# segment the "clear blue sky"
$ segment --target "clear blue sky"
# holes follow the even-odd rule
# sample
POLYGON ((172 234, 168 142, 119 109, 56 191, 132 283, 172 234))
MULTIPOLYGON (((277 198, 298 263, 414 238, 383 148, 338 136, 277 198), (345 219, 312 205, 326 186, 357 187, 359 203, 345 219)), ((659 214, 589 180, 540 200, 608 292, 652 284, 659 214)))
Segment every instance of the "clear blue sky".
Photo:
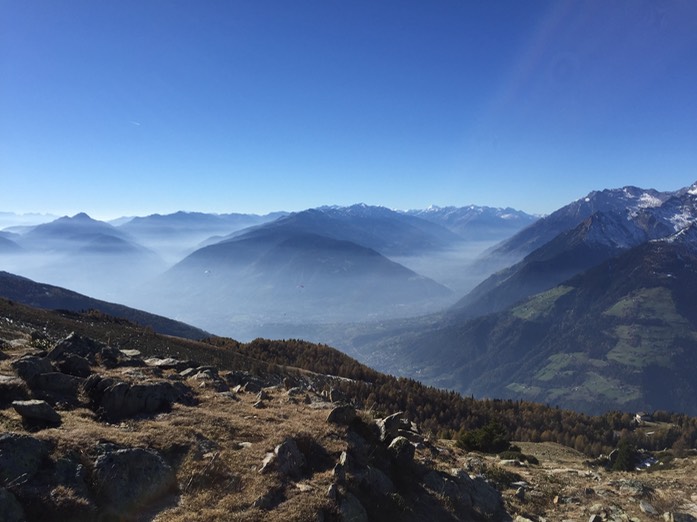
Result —
POLYGON ((529 212, 547 213, 592 190, 631 184, 668 190, 697 181, 697 2, 640 0, 539 1, 397 0, 0 0, 0 211, 72 214, 83 210, 99 218, 190 210, 217 212, 262 212, 361 202, 397 208, 475 204, 515 207, 529 212))

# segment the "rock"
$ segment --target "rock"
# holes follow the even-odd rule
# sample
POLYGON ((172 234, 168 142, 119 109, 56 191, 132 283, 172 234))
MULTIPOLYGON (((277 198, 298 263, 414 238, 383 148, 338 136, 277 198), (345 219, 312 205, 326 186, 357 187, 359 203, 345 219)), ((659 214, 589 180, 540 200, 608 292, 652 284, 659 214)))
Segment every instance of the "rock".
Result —
POLYGON ((344 393, 337 389, 333 388, 329 391, 328 399, 329 397, 330 402, 345 402, 348 400, 347 399, 344 393))
POLYGON ((33 399, 35 400, 15 401, 12 404, 13 408, 30 424, 54 426, 60 425, 61 421, 61 417, 46 401, 33 399))
POLYGON ((151 450, 135 448, 108 451, 96 459, 92 476, 98 501, 105 518, 110 519, 121 520, 176 490, 176 477, 174 471, 159 454, 151 450))
POLYGON ((360 482, 369 491, 375 494, 383 496, 389 495, 394 493, 397 491, 395 486, 391 479, 382 471, 378 468, 368 466, 365 472, 361 475, 360 482))
POLYGON ((262 389, 257 395, 257 401, 261 401, 268 400, 271 398, 269 394, 264 390, 262 389))
POLYGON ((0 519, 4 522, 23 522, 26 520, 24 512, 21 506, 13 494, 4 488, 0 488, 0 519))
POLYGON ((402 436, 406 438, 411 442, 415 444, 421 443, 422 445, 426 439, 422 435, 411 430, 399 429, 396 436, 402 436))
POLYGON ((400 422, 404 416, 403 412, 398 412, 376 421, 376 423, 380 431, 380 441, 388 443, 398 435, 398 431, 400 427, 400 422))
POLYGON ((304 390, 300 387, 292 387, 287 390, 287 394, 289 397, 298 396, 304 393, 304 390))
POLYGON ((262 387, 258 382, 250 380, 244 384, 243 385, 241 390, 247 393, 258 393, 261 391, 262 387))
POLYGON ((651 515, 658 515, 658 513, 654 506, 648 502, 644 500, 641 500, 639 504, 640 510, 644 513, 651 515))
POLYGON ((400 437, 398 436, 392 440, 388 448, 388 450, 396 463, 400 465, 407 465, 413 461, 415 450, 414 446, 404 437, 400 437))
POLYGON ((338 488, 336 484, 331 484, 327 490, 327 494, 326 495, 329 499, 334 501, 337 500, 338 496, 338 488))
POLYGON ((65 395, 75 396, 82 381, 80 378, 60 372, 49 372, 36 375, 31 381, 30 386, 33 390, 37 390, 65 395))
POLYGON ((349 425, 355 420, 356 416, 356 411, 354 407, 349 405, 343 405, 335 408, 330 412, 327 418, 328 423, 343 425, 349 425))
POLYGON ((259 400, 253 404, 253 407, 257 409, 261 409, 266 408, 266 404, 263 401, 259 400))
POLYGON ((305 460, 304 456, 300 451, 294 439, 289 438, 275 448, 274 452, 277 457, 277 467, 278 471, 285 475, 294 476, 300 475, 301 471, 305 464, 305 460))
POLYGON ((143 360, 147 366, 155 367, 160 369, 167 370, 167 369, 181 371, 189 367, 188 366, 182 367, 182 361, 170 357, 166 358, 153 357, 143 360))
POLYGON ((447 498, 456 504, 466 507, 471 507, 472 503, 469 494, 464 494, 458 482, 452 477, 442 472, 432 470, 425 475, 422 480, 424 486, 434 492, 447 498))
POLYGON ((254 501, 253 506, 260 509, 267 510, 273 509, 275 507, 283 501, 283 491, 279 488, 273 488, 266 493, 258 498, 254 501))
POLYGON ((339 520, 342 522, 369 522, 369 518, 365 509, 358 499, 350 493, 346 493, 343 499, 341 500, 339 508, 339 520))
POLYGON ((60 360, 55 363, 58 370, 63 373, 77 377, 85 378, 92 374, 90 363, 86 358, 75 354, 68 353, 60 360))
POLYGON ((515 493, 515 495, 518 499, 522 501, 525 500, 525 488, 523 487, 518 487, 515 493))
POLYGON ((602 520, 603 520, 601 516, 597 514, 590 515, 589 522, 602 522, 602 520))
POLYGON ((136 384, 131 384, 93 375, 85 383, 83 388, 90 399, 92 406, 100 415, 109 420, 115 420, 140 414, 150 414, 169 410, 173 402, 190 400, 190 389, 182 383, 174 383, 167 381, 155 381, 136 384))
POLYGON ((47 443, 30 436, 11 433, 0 434, 0 482, 4 485, 20 483, 30 480, 36 473, 44 460, 48 457, 49 451, 47 443))
POLYGON ((93 339, 81 336, 73 332, 59 342, 51 349, 47 355, 47 359, 51 361, 56 361, 62 358, 66 354, 71 354, 80 356, 88 359, 94 363, 96 356, 106 345, 93 339))
POLYGON ((295 440, 291 438, 287 438, 284 442, 275 447, 273 454, 268 452, 262 463, 259 473, 265 473, 273 470, 285 475, 295 478, 299 477, 305 464, 305 457, 300 451, 295 440))
POLYGON ((16 372, 18 376, 28 383, 39 374, 52 372, 53 368, 50 361, 46 359, 30 355, 22 357, 19 359, 12 362, 11 366, 16 372))
POLYGON ((14 401, 27 399, 29 396, 27 388, 23 380, 14 376, 0 375, 0 407, 4 407, 14 401))

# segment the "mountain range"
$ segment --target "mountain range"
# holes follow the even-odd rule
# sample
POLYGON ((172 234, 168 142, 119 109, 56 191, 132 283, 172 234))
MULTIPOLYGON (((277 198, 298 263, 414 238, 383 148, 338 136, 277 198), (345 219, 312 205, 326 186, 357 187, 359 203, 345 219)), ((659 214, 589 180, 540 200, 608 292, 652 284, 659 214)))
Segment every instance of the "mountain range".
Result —
MULTIPOLYGON (((131 284, 131 304, 223 334, 253 337, 271 329, 282 336, 307 336, 316 341, 329 342, 381 370, 482 397, 520 397, 595 413, 612 409, 673 409, 695 414, 690 398, 697 389, 697 378, 691 374, 697 350, 697 308, 692 303, 697 263, 697 185, 670 192, 628 187, 595 191, 538 220, 507 209, 433 208, 422 211, 399 212, 372 206, 324 207, 268 218, 239 230, 233 224, 187 248, 192 252, 159 275, 143 280, 136 261, 129 262, 130 275, 117 274, 121 285, 131 284), (484 273, 506 263, 465 294, 443 285, 415 267, 435 266, 449 256, 451 272, 484 273), (500 234, 513 222, 524 228, 483 253, 477 262, 469 265, 460 254, 464 245, 474 245, 487 220, 499 221, 500 234)), ((219 218, 196 214, 180 213, 112 226, 80 215, 1 237, 24 252, 48 248, 68 259, 90 259, 94 266, 118 252, 126 256, 159 256, 141 243, 164 236, 184 238, 213 231, 219 218)), ((239 224, 248 217, 229 218, 239 224)))
POLYGON ((447 208, 442 212, 429 209, 427 219, 418 216, 419 211, 400 212, 381 207, 359 204, 348 207, 327 206, 294 213, 278 212, 262 216, 245 214, 209 214, 189 212, 119 219, 107 224, 82 213, 13 232, 2 232, 0 248, 2 267, 10 272, 93 295, 107 301, 123 303, 181 319, 223 333, 250 338, 262 335, 269 321, 295 328, 298 323, 312 322, 359 321, 389 317, 403 317, 434 311, 454 302, 463 287, 470 288, 477 277, 467 270, 460 250, 481 251, 480 242, 466 238, 467 222, 473 227, 486 225, 496 237, 510 235, 513 226, 521 227, 535 217, 514 210, 479 207, 447 208), (190 306, 193 298, 201 302, 196 306, 190 306))
POLYGON ((138 325, 151 328, 158 333, 196 340, 201 339, 210 335, 205 331, 177 321, 143 311, 130 308, 119 304, 111 303, 92 298, 57 286, 35 282, 27 278, 0 271, 0 297, 38 308, 76 312, 98 312, 120 319, 124 319, 138 325))
POLYGON ((667 194, 631 187, 592 193, 521 231, 490 252, 519 252, 541 243, 519 262, 491 276, 446 312, 414 322, 413 328, 406 320, 356 335, 345 347, 380 369, 416 377, 431 384, 487 397, 522 397, 594 413, 611 409, 675 409, 696 414, 697 408, 691 400, 697 390, 697 378, 692 371, 697 361, 697 309, 692 300, 697 283, 696 186, 667 194), (564 221, 568 228, 554 235, 564 221))

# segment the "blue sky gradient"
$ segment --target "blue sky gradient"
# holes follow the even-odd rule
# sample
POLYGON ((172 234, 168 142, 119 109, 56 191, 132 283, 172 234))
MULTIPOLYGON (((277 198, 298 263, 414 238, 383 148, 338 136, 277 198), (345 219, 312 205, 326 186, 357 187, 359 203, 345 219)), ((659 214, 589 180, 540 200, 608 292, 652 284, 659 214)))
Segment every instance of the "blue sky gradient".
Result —
POLYGON ((547 213, 593 190, 631 184, 670 191, 697 181, 697 2, 690 0, 489 1, 335 0, 201 0, 64 0, 0 1, 0 211, 70 214, 83 211, 100 218, 191 210, 214 212, 265 212, 361 202, 397 208, 474 204, 515 207, 532 213, 547 213))

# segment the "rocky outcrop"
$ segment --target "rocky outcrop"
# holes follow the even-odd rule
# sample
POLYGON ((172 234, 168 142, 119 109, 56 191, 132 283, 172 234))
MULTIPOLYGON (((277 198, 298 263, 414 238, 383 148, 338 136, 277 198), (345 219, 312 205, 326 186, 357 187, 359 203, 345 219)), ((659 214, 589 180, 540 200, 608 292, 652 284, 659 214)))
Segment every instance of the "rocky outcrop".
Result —
POLYGON ((139 448, 109 450, 95 460, 92 477, 97 501, 101 511, 107 518, 111 517, 118 520, 126 518, 131 514, 175 491, 177 486, 174 470, 159 454, 153 451, 139 448))
POLYGON ((13 408, 21 415, 26 424, 32 427, 39 427, 58 426, 61 422, 61 417, 46 401, 33 399, 35 400, 15 401, 12 404, 13 408))
POLYGON ((327 418, 327 422, 335 424, 344 425, 349 425, 355 420, 357 415, 354 407, 349 405, 342 405, 336 407, 332 409, 327 418))
POLYGON ((49 445, 43 441, 30 436, 14 433, 0 434, 0 485, 7 487, 21 482, 25 482, 32 479, 49 454, 49 445))
POLYGON ((302 470, 306 463, 305 457, 300 451, 296 442, 293 438, 288 438, 276 447, 272 453, 268 453, 263 462, 259 473, 266 473, 270 471, 275 471, 286 476, 297 478, 301 475, 302 470))
POLYGON ((13 494, 4 488, 0 488, 0 520, 7 522, 25 522, 25 514, 22 507, 13 494))
POLYGON ((193 400, 189 388, 182 383, 172 382, 162 380, 133 384, 111 378, 105 378, 96 374, 86 380, 83 388, 90 401, 91 406, 103 419, 116 420, 141 414, 151 414, 169 410, 175 401, 189 402, 193 400))

